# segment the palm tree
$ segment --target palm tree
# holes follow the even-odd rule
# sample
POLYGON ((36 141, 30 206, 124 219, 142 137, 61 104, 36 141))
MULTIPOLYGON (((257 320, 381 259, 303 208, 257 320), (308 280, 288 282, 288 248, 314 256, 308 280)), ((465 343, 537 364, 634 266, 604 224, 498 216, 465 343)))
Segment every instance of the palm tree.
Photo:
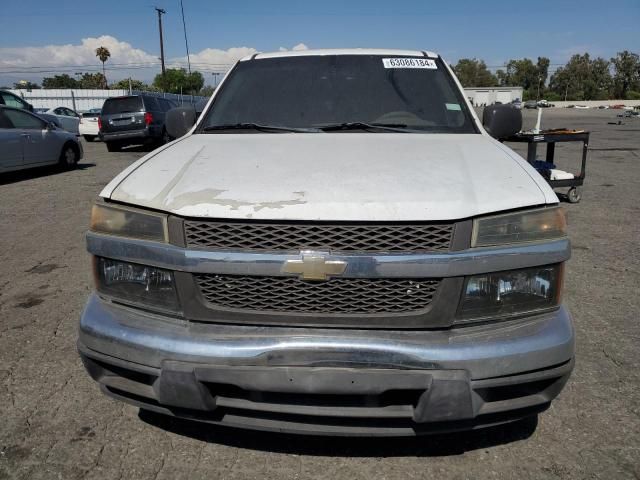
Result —
POLYGON ((109 51, 106 47, 101 46, 95 50, 96 54, 96 55, 100 60, 102 62, 103 70, 103 76, 104 88, 107 88, 107 84, 105 70, 105 63, 109 58, 111 55, 109 51))

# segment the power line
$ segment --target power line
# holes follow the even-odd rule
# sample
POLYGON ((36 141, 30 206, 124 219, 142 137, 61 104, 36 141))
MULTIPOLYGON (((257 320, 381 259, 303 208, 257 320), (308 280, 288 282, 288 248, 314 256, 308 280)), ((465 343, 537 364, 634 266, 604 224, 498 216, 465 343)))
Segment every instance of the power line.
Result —
MULTIPOLYGON (((88 72, 93 71, 101 71, 101 67, 94 64, 89 64, 85 65, 71 65, 44 67, 23 67, 4 69, 0 66, 0 74, 19 73, 25 74, 54 73, 75 72, 76 70, 81 69, 88 72)), ((143 69, 150 69, 155 68, 161 64, 158 62, 150 62, 152 63, 137 64, 135 63, 115 64, 105 67, 106 70, 113 71, 143 69)), ((199 62, 195 64, 199 70, 209 71, 213 70, 218 71, 225 72, 234 65, 231 63, 213 63, 199 62)), ((184 62, 169 62, 169 66, 174 66, 179 68, 186 66, 184 62)))
MULTIPOLYGON (((86 68, 99 66, 93 63, 91 64, 66 64, 57 66, 53 65, 35 66, 25 66, 9 64, 0 65, 0 69, 5 68, 30 69, 51 68, 86 68)), ((150 61, 148 62, 140 62, 118 63, 110 63, 110 65, 115 66, 156 66, 160 64, 158 61, 150 61)), ((233 65, 235 62, 228 63, 198 62, 193 62, 194 65, 223 66, 233 65)), ((168 63, 172 64, 179 64, 184 62, 175 60, 168 63)))

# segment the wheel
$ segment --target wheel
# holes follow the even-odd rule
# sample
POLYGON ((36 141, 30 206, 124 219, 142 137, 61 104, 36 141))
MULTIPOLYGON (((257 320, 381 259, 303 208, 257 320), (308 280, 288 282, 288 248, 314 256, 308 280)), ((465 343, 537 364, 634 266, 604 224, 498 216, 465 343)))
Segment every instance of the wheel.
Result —
POLYGON ((106 142, 106 144, 108 152, 118 152, 121 150, 121 146, 119 143, 113 142, 106 142))
POLYGON ((171 142, 172 140, 171 136, 169 135, 167 131, 163 129, 161 139, 160 137, 159 146, 164 145, 171 142))
POLYGON ((83 135, 83 138, 88 142, 93 142, 95 140, 95 136, 93 135, 83 135))
POLYGON ((571 203, 576 203, 580 202, 581 198, 581 188, 579 187, 572 187, 568 190, 567 195, 568 201, 571 203))
POLYGON ((60 165, 63 169, 70 170, 76 167, 79 160, 78 150, 74 145, 70 144, 65 144, 62 150, 59 161, 60 165))

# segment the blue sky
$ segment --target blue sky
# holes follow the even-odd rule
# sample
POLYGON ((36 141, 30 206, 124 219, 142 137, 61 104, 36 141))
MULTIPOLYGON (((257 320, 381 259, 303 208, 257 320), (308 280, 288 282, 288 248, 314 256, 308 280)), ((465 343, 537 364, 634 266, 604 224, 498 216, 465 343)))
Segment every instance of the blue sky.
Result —
MULTIPOLYGON (((437 51, 452 63, 462 57, 479 57, 491 66, 500 65, 510 58, 549 56, 553 63, 563 63, 574 53, 586 52, 607 58, 624 49, 640 52, 640 0, 629 0, 568 2, 563 1, 511 2, 498 0, 434 2, 407 0, 403 1, 351 0, 297 1, 183 0, 185 9, 191 52, 197 54, 208 48, 212 50, 196 59, 204 64, 227 64, 245 50, 228 50, 244 47, 248 50, 270 51, 302 44, 310 48, 347 47, 359 46, 427 49, 437 51)), ((153 5, 165 8, 165 56, 176 61, 185 54, 179 0, 79 1, 22 0, 4 8, 0 20, 0 82, 29 75, 20 72, 43 64, 54 70, 57 65, 83 65, 96 62, 77 48, 86 39, 107 37, 124 45, 110 60, 111 64, 150 61, 159 55, 157 20, 153 5), (138 51, 134 56, 126 52, 132 48, 138 51), (38 50, 46 46, 54 46, 49 50, 38 50)), ((154 68, 137 70, 139 76, 153 76, 154 68)), ((123 77, 130 73, 116 69, 111 72, 112 77, 123 77)), ((84 48, 89 51, 93 43, 85 42, 84 48)))

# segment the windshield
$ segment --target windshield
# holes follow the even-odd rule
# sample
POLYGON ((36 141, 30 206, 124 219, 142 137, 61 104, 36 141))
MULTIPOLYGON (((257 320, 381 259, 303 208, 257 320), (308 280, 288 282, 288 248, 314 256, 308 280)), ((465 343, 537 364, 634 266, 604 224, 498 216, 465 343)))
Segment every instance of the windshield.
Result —
POLYGON ((198 131, 208 133, 233 132, 245 127, 253 133, 276 132, 265 127, 281 127, 310 132, 360 130, 375 132, 401 131, 423 133, 476 133, 471 117, 457 87, 441 61, 418 57, 392 58, 380 55, 316 55, 312 56, 269 58, 239 62, 221 88, 198 131), (224 130, 223 126, 236 127, 224 130))

